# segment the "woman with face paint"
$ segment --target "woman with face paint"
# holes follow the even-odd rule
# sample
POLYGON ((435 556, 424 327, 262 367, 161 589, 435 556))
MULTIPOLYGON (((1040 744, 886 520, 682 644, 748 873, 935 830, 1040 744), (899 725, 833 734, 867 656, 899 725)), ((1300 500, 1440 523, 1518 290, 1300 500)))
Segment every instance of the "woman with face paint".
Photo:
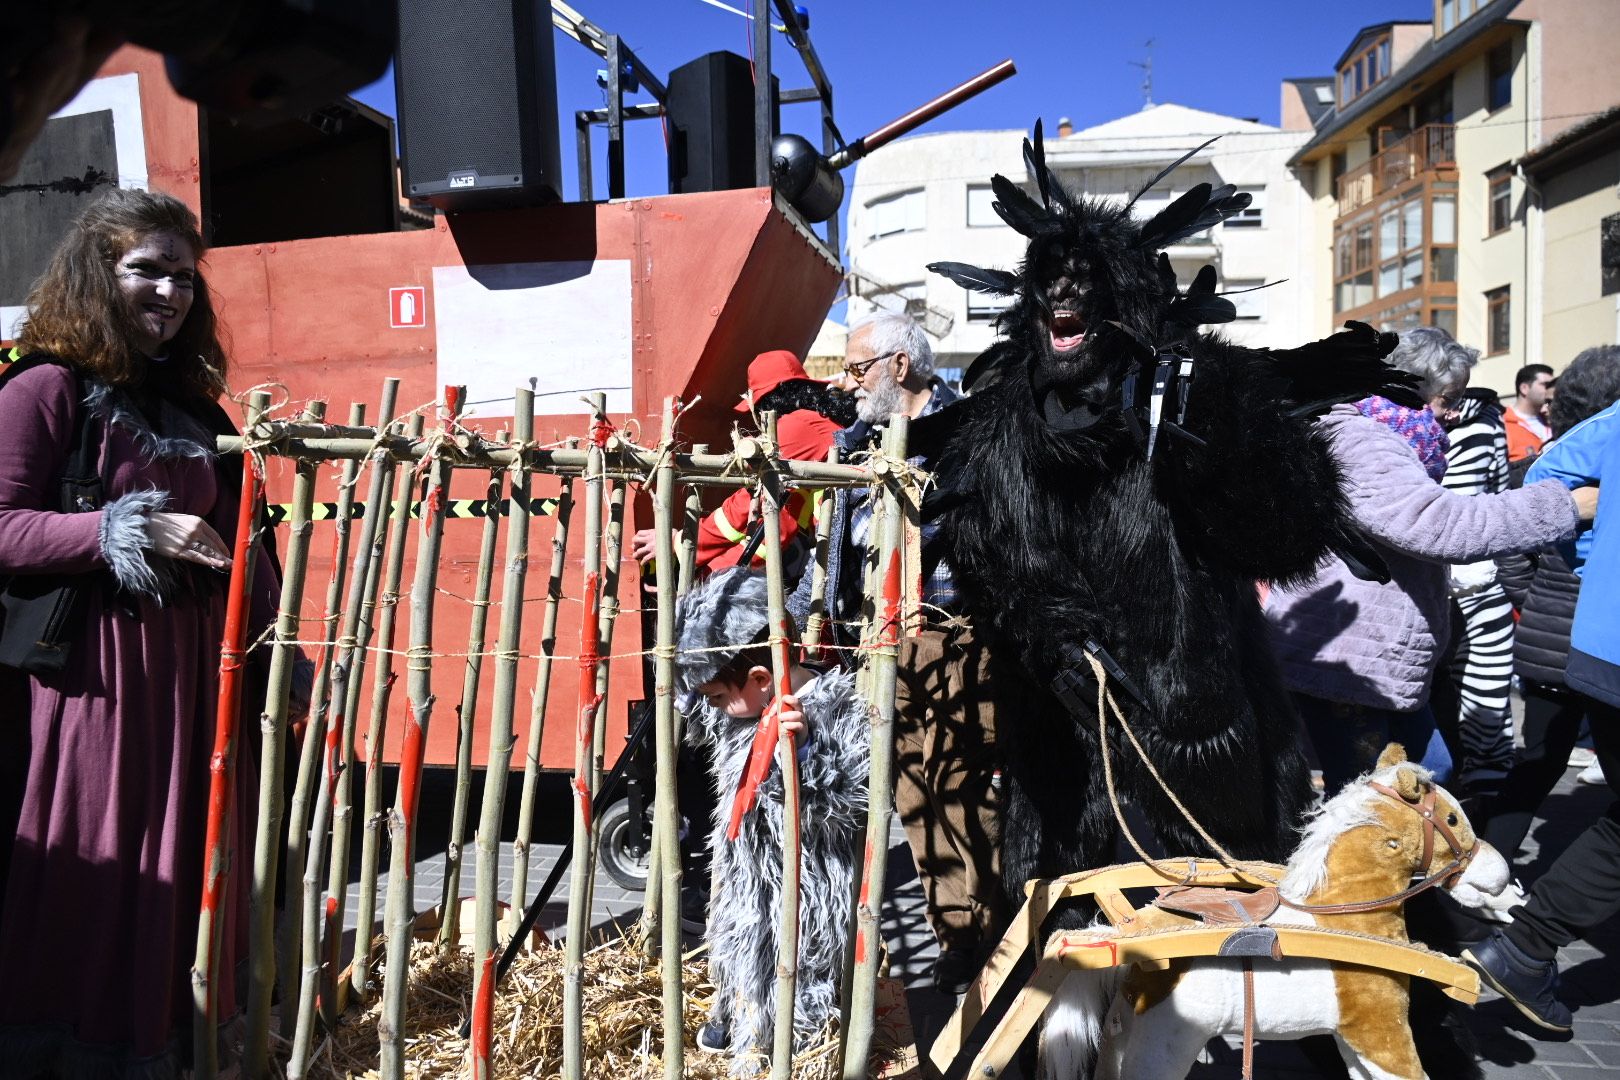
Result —
MULTIPOLYGON (((6 755, 25 764, 11 788, 11 822, 0 822, 0 841, 11 841, 9 872, 0 860, 0 1056, 0 1076, 149 1077, 177 1076, 190 1045, 190 967, 195 946, 226 586, 240 489, 240 463, 215 456, 215 436, 234 427, 216 400, 226 387, 226 361, 199 261, 205 249, 193 213, 173 196, 111 189, 96 198, 71 227, 30 295, 10 364, 0 365, 0 580, 76 583, 80 595, 61 670, 0 669, 0 712, 9 740, 26 736, 28 745, 6 755), (70 506, 58 484, 82 433, 92 440, 101 496, 70 506)), ((248 858, 239 853, 231 870, 220 979, 221 1018, 234 1013, 232 967, 242 956, 248 858)), ((253 634, 272 620, 280 584, 269 560, 262 557, 253 581, 253 634)), ((250 851, 251 801, 235 799, 236 851, 250 851)), ((244 753, 238 791, 252 790, 252 763, 244 753)))

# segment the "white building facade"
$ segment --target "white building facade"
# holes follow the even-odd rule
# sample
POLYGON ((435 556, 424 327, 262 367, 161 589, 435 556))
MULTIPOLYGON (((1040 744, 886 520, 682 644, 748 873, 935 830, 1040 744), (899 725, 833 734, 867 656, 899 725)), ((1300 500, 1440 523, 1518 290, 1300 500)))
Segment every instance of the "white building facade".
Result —
MULTIPOLYGON (((1070 189, 1093 197, 1124 200, 1178 156, 1215 135, 1222 136, 1138 201, 1139 216, 1146 218, 1197 182, 1232 183, 1255 197, 1249 212, 1168 252, 1184 285, 1206 263, 1216 267, 1223 290, 1245 289, 1277 281, 1271 287, 1234 296, 1240 320, 1224 328, 1235 341, 1258 346, 1292 346, 1309 339, 1309 299, 1315 288, 1312 260, 1305 257, 1314 223, 1310 199, 1285 163, 1309 135, 1166 103, 1092 128, 1047 138, 1047 161, 1070 189)), ((927 262, 951 260, 992 267, 1014 268, 1025 253, 1025 239, 1003 224, 991 208, 990 176, 999 172, 1034 190, 1020 154, 1023 131, 976 131, 915 136, 879 149, 859 165, 852 188, 847 256, 852 277, 848 315, 853 322, 877 306, 909 309, 933 337, 941 367, 962 367, 993 341, 998 298, 969 292, 925 270, 927 262)))

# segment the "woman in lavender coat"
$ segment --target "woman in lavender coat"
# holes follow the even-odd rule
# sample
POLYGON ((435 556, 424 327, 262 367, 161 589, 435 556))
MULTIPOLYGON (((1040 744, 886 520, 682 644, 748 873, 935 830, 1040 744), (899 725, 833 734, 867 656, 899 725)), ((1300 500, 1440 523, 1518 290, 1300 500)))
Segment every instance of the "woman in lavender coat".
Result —
MULTIPOLYGON (((0 919, 0 1077, 169 1077, 178 1075, 191 1011, 190 965, 195 950, 225 588, 239 493, 212 449, 216 432, 230 423, 214 400, 225 387, 225 360, 198 260, 205 249, 192 212, 170 196, 114 189, 105 193, 74 223, 30 297, 14 356, 50 358, 18 366, 0 389, 0 575, 67 575, 82 584, 82 616, 63 671, 9 678, 16 692, 0 704, 0 722, 28 727, 27 769, 0 919), (99 435, 104 506, 87 512, 61 513, 57 487, 81 414, 99 435)), ((225 921, 220 1016, 234 1012, 231 972, 240 952, 249 817, 237 799, 237 844, 225 921)), ((273 613, 277 581, 266 563, 255 576, 254 617, 263 626, 273 613)))
MULTIPOLYGON (((1380 397, 1335 407, 1318 422, 1330 437, 1356 523, 1379 545, 1392 579, 1384 584, 1356 577, 1340 559, 1329 559, 1309 581, 1273 589, 1265 605, 1275 651, 1319 756, 1329 796, 1373 763, 1388 740, 1401 741, 1444 781, 1451 765, 1428 704, 1432 678, 1449 635, 1450 603, 1447 566, 1535 549, 1574 534, 1578 503, 1561 484, 1549 481, 1494 495, 1461 495, 1440 486, 1448 440, 1434 412, 1455 407, 1478 355, 1436 328, 1407 331, 1388 362, 1419 376, 1430 407, 1412 411, 1380 397)), ((1589 520, 1596 501, 1579 494, 1584 515, 1589 520)))

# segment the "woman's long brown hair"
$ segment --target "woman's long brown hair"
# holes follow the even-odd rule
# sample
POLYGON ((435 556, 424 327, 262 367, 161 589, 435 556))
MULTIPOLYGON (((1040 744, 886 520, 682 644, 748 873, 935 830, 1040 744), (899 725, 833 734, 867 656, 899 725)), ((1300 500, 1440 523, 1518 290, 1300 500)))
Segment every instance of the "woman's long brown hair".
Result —
MULTIPOLYGON (((173 232, 187 240, 199 262, 207 251, 194 214, 180 200, 164 193, 112 188, 96 198, 75 221, 27 298, 27 313, 16 337, 20 352, 43 352, 74 364, 113 386, 137 385, 145 379, 147 361, 133 345, 139 334, 135 314, 117 283, 116 265, 125 253, 143 239, 159 232, 173 232)), ((209 291, 199 266, 190 311, 176 335, 167 344, 169 363, 176 364, 181 386, 211 401, 226 389, 227 358, 219 339, 209 291)))

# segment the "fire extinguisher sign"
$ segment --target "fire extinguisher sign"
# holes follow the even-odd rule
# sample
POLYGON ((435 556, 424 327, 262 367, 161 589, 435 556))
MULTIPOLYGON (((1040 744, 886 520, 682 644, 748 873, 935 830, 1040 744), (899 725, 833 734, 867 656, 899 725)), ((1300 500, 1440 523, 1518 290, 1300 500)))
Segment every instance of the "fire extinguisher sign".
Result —
POLYGON ((425 286, 391 287, 389 291, 391 314, 391 328, 425 328, 426 321, 425 286))

